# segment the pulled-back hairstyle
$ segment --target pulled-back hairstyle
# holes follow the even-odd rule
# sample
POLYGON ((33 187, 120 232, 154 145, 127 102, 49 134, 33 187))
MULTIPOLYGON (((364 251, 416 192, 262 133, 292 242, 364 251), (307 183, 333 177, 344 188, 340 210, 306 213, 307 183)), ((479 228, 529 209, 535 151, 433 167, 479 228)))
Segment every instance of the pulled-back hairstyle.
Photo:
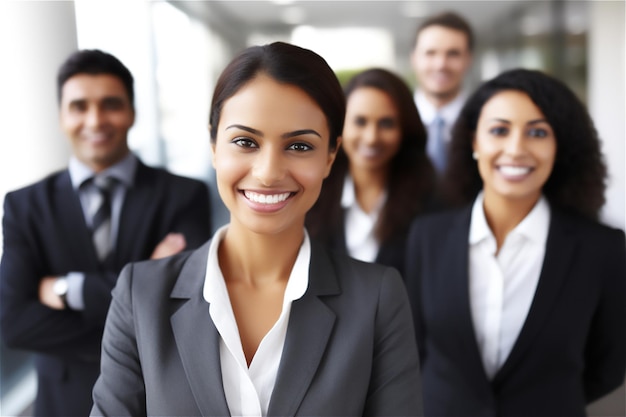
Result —
POLYGON ((131 107, 134 108, 134 103, 133 76, 126 66, 118 59, 114 56, 100 50, 95 49, 91 50, 80 50, 73 53, 66 59, 59 69, 57 75, 57 96, 59 104, 62 98, 62 90, 63 86, 68 79, 76 75, 81 74, 97 75, 104 74, 115 76, 120 79, 124 86, 128 96, 131 107))
POLYGON ((345 99, 339 82, 335 74, 322 57, 310 50, 286 43, 276 42, 262 46, 253 46, 244 50, 231 61, 223 71, 218 80, 213 95, 209 119, 211 142, 216 140, 217 130, 224 102, 238 92, 242 87, 261 73, 266 74, 278 82, 295 86, 301 89, 315 101, 325 115, 327 120, 330 134, 329 149, 334 150, 337 145, 337 138, 342 134, 345 111, 345 99))
POLYGON ((543 193, 552 205, 564 211, 578 214, 594 219, 598 218, 599 211, 605 201, 604 197, 606 173, 597 132, 586 108, 574 93, 562 82, 539 71, 520 69, 515 69, 503 73, 493 79, 482 84, 466 102, 453 128, 448 169, 444 177, 444 191, 447 201, 453 205, 466 204, 473 200, 483 186, 476 162, 472 157, 472 146, 482 108, 489 99, 499 92, 507 90, 514 90, 526 93, 543 114, 554 132, 556 140, 556 154, 553 169, 543 189, 543 193))
MULTIPOLYGON (((386 94, 395 105, 397 110, 401 134, 401 145, 389 164, 389 173, 387 183, 388 196, 376 226, 375 235, 382 243, 406 226, 414 216, 424 210, 434 187, 435 173, 431 163, 426 154, 426 133, 410 90, 404 81, 396 75, 385 69, 374 68, 361 72, 349 80, 344 90, 347 99, 357 89, 367 87, 379 90, 386 94)), ((307 215, 307 227, 312 236, 329 239, 342 221, 343 211, 341 204, 341 197, 345 178, 349 171, 349 160, 344 150, 340 148, 338 152, 329 177, 325 180, 319 199, 307 215)))

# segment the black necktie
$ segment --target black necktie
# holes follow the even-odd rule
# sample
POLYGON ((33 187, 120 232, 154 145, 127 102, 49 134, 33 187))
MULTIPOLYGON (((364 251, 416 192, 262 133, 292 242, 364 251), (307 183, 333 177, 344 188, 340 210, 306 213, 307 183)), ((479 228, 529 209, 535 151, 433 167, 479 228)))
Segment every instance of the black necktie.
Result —
POLYGON ((100 203, 92 218, 92 238, 98 257, 101 262, 106 260, 107 256, 111 254, 112 249, 111 234, 111 194, 116 181, 111 177, 103 177, 97 176, 93 178, 93 183, 99 191, 100 203))

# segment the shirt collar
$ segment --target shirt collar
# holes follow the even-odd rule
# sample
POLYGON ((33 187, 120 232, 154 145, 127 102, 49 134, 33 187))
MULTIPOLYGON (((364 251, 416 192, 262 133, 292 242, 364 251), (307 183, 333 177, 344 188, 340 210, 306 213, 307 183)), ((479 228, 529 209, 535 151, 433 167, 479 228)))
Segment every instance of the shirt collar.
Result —
POLYGON ((414 97, 420 116, 420 117, 425 125, 430 125, 438 114, 444 120, 446 125, 451 126, 455 121, 467 98, 467 94, 465 91, 461 91, 456 98, 444 106, 438 109, 427 99, 425 94, 420 90, 416 90, 414 97))
MULTIPOLYGON (((99 175, 109 176, 113 177, 123 184, 128 188, 132 187, 133 184, 138 163, 137 157, 130 151, 122 160, 104 170, 99 175)), ((83 182, 93 177, 95 173, 93 170, 73 155, 72 155, 69 161, 68 168, 73 188, 78 189, 83 182)))
MULTIPOLYGON (((510 235, 520 235, 530 240, 540 244, 545 244, 548 234, 550 219, 550 208, 548 203, 543 194, 528 215, 510 232, 510 235)), ((494 235, 488 225, 484 212, 483 206, 484 198, 482 190, 478 195, 474 203, 472 208, 469 239, 469 244, 473 245, 494 235)))
MULTIPOLYGON (((219 245, 226 233, 229 225, 224 225, 215 232, 210 244, 207 262, 207 266, 203 292, 204 299, 209 303, 224 301, 220 297, 227 293, 225 281, 219 265, 218 252, 219 245)), ((303 241, 301 245, 295 262, 289 277, 284 296, 284 302, 293 301, 299 299, 305 294, 309 281, 309 269, 311 252, 310 239, 308 233, 305 228, 303 241)))
MULTIPOLYGON (((350 175, 346 175, 343 188, 341 200, 341 204, 342 208, 347 209, 354 207, 358 207, 360 209, 356 200, 356 194, 354 182, 350 175)), ((373 214, 377 214, 382 208, 387 198, 387 191, 385 190, 378 203, 376 207, 369 213, 373 214)))

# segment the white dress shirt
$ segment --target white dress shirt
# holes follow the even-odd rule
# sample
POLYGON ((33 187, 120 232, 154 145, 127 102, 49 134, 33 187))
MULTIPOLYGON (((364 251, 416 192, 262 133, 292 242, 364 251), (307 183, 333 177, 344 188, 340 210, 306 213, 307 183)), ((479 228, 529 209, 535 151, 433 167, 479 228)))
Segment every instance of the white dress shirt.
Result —
MULTIPOLYGON (((138 161, 134 154, 130 153, 120 161, 98 174, 104 176, 110 176, 116 179, 118 184, 112 188, 111 203, 111 237, 110 241, 112 245, 116 242, 119 230, 119 221, 123 203, 127 189, 133 187, 138 161)), ((79 196, 86 224, 90 228, 93 217, 101 202, 101 195, 94 183, 82 186, 84 182, 95 175, 94 171, 74 156, 69 159, 68 170, 72 186, 79 196)), ((71 271, 66 276, 68 283, 68 291, 66 297, 68 306, 74 310, 84 310, 83 288, 85 276, 84 272, 71 271)))
POLYGON ((475 200, 472 211, 469 238, 469 279, 470 305, 473 323, 479 349, 487 376, 492 379, 508 357, 519 335, 529 311, 538 283, 543 263, 550 220, 550 208, 543 195, 531 211, 508 235, 496 256, 496 240, 486 221, 483 206, 483 196, 482 191, 475 200))
POLYGON ((451 141, 451 129, 461 111, 462 108, 467 98, 466 92, 462 92, 453 100, 440 108, 437 108, 427 99, 425 94, 419 90, 414 93, 414 98, 421 120, 428 132, 429 137, 432 137, 431 129, 434 128, 433 123, 437 116, 440 116, 445 122, 445 129, 444 140, 447 145, 451 141))
POLYGON ((210 305, 210 315, 221 337, 220 344, 220 357, 223 385, 228 406, 232 416, 266 416, 274 387, 285 341, 292 302, 302 297, 308 288, 310 255, 310 240, 305 229, 304 239, 289 278, 285 291, 281 313, 277 321, 260 343, 252 361, 248 368, 236 321, 225 282, 218 261, 218 247, 229 225, 225 225, 216 231, 210 245, 203 294, 204 298, 210 305))
POLYGON ((347 251, 351 257, 368 262, 374 262, 379 252, 380 243, 375 236, 375 227, 387 197, 387 192, 385 191, 376 205, 370 213, 363 211, 356 198, 355 188, 354 183, 351 177, 347 175, 344 182, 341 204, 345 212, 345 238, 347 251))

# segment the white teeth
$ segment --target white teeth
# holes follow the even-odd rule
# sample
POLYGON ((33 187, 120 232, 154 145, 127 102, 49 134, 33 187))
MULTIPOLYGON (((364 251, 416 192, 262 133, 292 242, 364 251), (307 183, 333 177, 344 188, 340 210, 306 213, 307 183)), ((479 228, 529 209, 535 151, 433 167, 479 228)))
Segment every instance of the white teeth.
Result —
POLYGON ((506 176, 520 176, 528 174, 531 170, 531 168, 529 167, 515 166, 500 166, 499 169, 502 174, 506 176))
POLYGON ((270 195, 262 194, 257 193, 249 191, 244 191, 244 195, 250 200, 257 203, 264 204, 276 204, 280 202, 285 201, 289 197, 290 193, 286 193, 270 195))
POLYGON ((364 156, 369 158, 374 157, 376 157, 379 153, 379 151, 377 147, 364 147, 360 148, 360 153, 364 156))

